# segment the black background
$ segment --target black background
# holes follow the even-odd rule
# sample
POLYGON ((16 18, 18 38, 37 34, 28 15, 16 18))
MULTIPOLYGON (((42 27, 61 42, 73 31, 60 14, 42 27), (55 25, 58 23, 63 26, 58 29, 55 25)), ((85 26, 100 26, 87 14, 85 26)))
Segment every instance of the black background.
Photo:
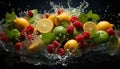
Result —
MULTIPOLYGON (((118 67, 120 68, 118 64, 120 63, 120 57, 119 55, 115 56, 112 56, 112 57, 105 54, 99 55, 94 55, 91 57, 86 58, 82 59, 87 61, 84 63, 82 63, 70 64, 66 67, 60 65, 54 66, 40 65, 42 66, 35 66, 30 64, 24 63, 14 63, 14 65, 8 66, 10 65, 6 65, 6 63, 4 61, 4 54, 3 52, 1 56, 0 54, 0 67, 10 68, 14 68, 18 69, 19 68, 36 68, 43 69, 41 68, 48 69, 59 69, 68 68, 72 69, 77 68, 77 67, 82 69, 83 68, 96 68, 113 67, 118 67), (101 62, 97 62, 97 61, 101 61, 98 59, 97 58, 95 63, 94 61, 94 63, 88 60, 88 58, 93 58, 93 60, 96 56, 99 57, 101 57, 103 60, 101 62)), ((41 14, 42 12, 42 11, 46 10, 50 10, 51 8, 51 6, 49 6, 49 2, 52 1, 53 1, 57 4, 60 3, 64 5, 65 7, 68 5, 66 5, 67 0, 0 0, 0 19, 1 21, 2 17, 3 19, 6 12, 11 12, 13 10, 15 11, 18 16, 18 14, 19 12, 24 11, 28 9, 38 9, 41 14)), ((112 23, 116 25, 116 27, 119 23, 120 25, 120 11, 119 4, 118 0, 87 0, 85 1, 89 2, 89 7, 85 10, 88 11, 91 9, 96 13, 100 14, 101 18, 101 20, 107 20, 112 23), (107 10, 107 12, 104 11, 107 10)), ((72 0, 72 6, 75 7, 80 4, 78 3, 84 0, 72 0)), ((81 62, 83 62, 82 60, 81 62)))

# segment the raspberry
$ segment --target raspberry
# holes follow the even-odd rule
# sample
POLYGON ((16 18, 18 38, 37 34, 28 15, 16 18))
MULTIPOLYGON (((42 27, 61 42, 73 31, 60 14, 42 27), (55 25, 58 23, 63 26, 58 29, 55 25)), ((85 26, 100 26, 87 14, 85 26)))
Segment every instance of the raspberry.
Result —
POLYGON ((65 50, 62 48, 58 48, 57 53, 59 55, 63 56, 65 54, 65 50))
POLYGON ((52 43, 54 46, 56 48, 62 45, 57 41, 55 39, 52 43))
POLYGON ((89 39, 90 37, 90 32, 86 31, 82 33, 84 34, 83 35, 85 39, 89 39))
POLYGON ((75 39, 77 42, 83 42, 84 40, 84 36, 80 34, 76 36, 75 39))
POLYGON ((28 10, 28 15, 31 17, 33 17, 33 14, 32 10, 28 10))
POLYGON ((74 26, 73 25, 69 25, 67 28, 67 33, 72 34, 73 34, 74 30, 74 26))
POLYGON ((8 37, 6 35, 2 35, 4 36, 1 36, 1 41, 5 42, 5 44, 8 40, 8 37))
POLYGON ((62 9, 58 9, 57 13, 59 16, 62 12, 63 13, 64 10, 62 9))
POLYGON ((23 29, 21 33, 20 34, 21 39, 25 39, 26 29, 23 29))
POLYGON ((76 21, 78 21, 78 17, 76 16, 72 16, 71 18, 71 22, 74 23, 76 21))
POLYGON ((52 54, 53 52, 54 54, 55 49, 53 44, 49 44, 47 47, 47 51, 52 54))
POLYGON ((32 25, 28 25, 30 26, 27 26, 26 31, 28 34, 32 34, 34 31, 34 27, 32 25))
POLYGON ((75 21, 74 23, 73 21, 73 26, 77 29, 79 29, 77 30, 83 29, 83 24, 81 22, 77 21, 75 21))
POLYGON ((87 41, 83 41, 81 44, 80 48, 84 49, 88 47, 88 42, 87 41))
POLYGON ((107 32, 109 36, 114 35, 114 31, 113 28, 110 28, 105 31, 107 32))
POLYGON ((22 43, 21 42, 17 42, 15 45, 15 49, 17 50, 21 50, 20 49, 22 43))
POLYGON ((51 15, 48 13, 46 13, 45 16, 47 18, 51 15))
POLYGON ((29 40, 33 38, 33 34, 30 34, 27 36, 28 40, 29 40))

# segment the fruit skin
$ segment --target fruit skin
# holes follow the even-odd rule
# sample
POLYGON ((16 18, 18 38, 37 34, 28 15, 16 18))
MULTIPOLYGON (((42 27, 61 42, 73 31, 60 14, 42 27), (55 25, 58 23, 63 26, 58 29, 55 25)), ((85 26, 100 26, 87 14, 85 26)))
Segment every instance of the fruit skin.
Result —
POLYGON ((110 28, 105 31, 107 32, 109 36, 114 35, 115 32, 114 32, 113 28, 110 28))
POLYGON ((56 40, 55 39, 52 43, 56 49, 57 48, 61 46, 61 44, 56 40))
POLYGON ((75 40, 78 42, 82 42, 81 43, 85 40, 83 35, 81 34, 75 36, 75 40))
POLYGON ((113 27, 113 24, 111 24, 107 21, 101 21, 97 24, 97 28, 98 30, 102 30, 106 31, 108 29, 113 27))
POLYGON ((16 44, 15 42, 15 48, 16 50, 20 50, 20 48, 22 44, 21 42, 17 42, 16 44))
POLYGON ((32 10, 28 10, 28 15, 31 17, 33 17, 33 14, 32 10))
POLYGON ((95 32, 99 34, 99 36, 94 39, 97 44, 103 43, 107 41, 108 41, 109 37, 108 33, 104 31, 99 31, 95 32))
POLYGON ((84 37, 84 39, 89 39, 90 37, 90 32, 86 31, 82 33, 84 37))
POLYGON ((58 48, 57 53, 58 55, 62 56, 66 53, 65 52, 64 48, 58 48))
POLYGON ((54 45, 53 44, 49 44, 47 47, 47 51, 51 54, 54 53, 55 49, 54 45))
POLYGON ((66 34, 66 28, 65 28, 62 26, 58 26, 53 29, 53 33, 58 36, 61 36, 66 34))
POLYGON ((20 31, 17 29, 12 29, 10 33, 10 39, 20 38, 18 37, 20 37, 20 31))
POLYGON ((88 42, 84 40, 81 44, 80 42, 80 48, 83 49, 87 48, 89 44, 88 43, 88 42))
POLYGON ((26 27, 26 31, 28 34, 32 34, 34 31, 34 27, 31 25, 30 25, 26 27))
POLYGON ((73 26, 77 29, 79 29, 77 30, 83 29, 83 24, 81 22, 77 21, 75 21, 74 23, 73 21, 73 26))
POLYGON ((72 34, 74 33, 74 26, 73 25, 69 25, 67 28, 67 33, 72 34))
POLYGON ((78 17, 76 16, 71 16, 71 21, 72 23, 76 21, 78 21, 78 17))
POLYGON ((16 18, 14 21, 14 23, 15 27, 19 29, 20 30, 22 30, 26 28, 29 24, 29 23, 26 19, 22 18, 16 18))
POLYGON ((75 39, 71 39, 69 40, 65 43, 64 47, 65 51, 66 49, 70 49, 69 50, 71 53, 74 49, 75 50, 79 49, 79 44, 75 39))
POLYGON ((65 11, 61 8, 62 9, 58 9, 57 14, 59 15, 65 11))

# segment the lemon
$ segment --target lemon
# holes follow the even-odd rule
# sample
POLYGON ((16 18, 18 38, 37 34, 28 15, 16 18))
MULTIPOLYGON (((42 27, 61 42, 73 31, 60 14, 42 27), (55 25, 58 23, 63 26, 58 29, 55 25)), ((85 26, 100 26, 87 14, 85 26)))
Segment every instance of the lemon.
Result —
POLYGON ((29 23, 26 19, 22 18, 16 18, 14 21, 14 23, 15 27, 19 29, 19 30, 23 30, 25 28, 29 25, 29 23))
POLYGON ((112 28, 113 26, 113 24, 111 24, 107 21, 100 21, 97 25, 98 30, 102 30, 106 31, 108 28, 112 28))
POLYGON ((47 33, 52 31, 50 30, 52 30, 54 26, 53 22, 49 19, 40 19, 36 25, 36 29, 38 29, 38 31, 42 33, 47 33))
POLYGON ((86 31, 92 32, 92 31, 96 32, 97 30, 96 24, 94 22, 90 21, 88 22, 86 22, 83 26, 83 30, 86 31))
POLYGON ((79 49, 79 44, 76 40, 72 39, 68 40, 65 44, 64 47, 65 51, 67 49, 69 49, 70 52, 73 52, 71 51, 79 49))
POLYGON ((37 52, 41 47, 43 44, 41 40, 35 40, 37 41, 33 41, 28 48, 28 52, 33 53, 37 52))
POLYGON ((60 15, 56 16, 56 18, 55 22, 56 20, 55 25, 57 26, 61 24, 62 22, 67 21, 69 24, 70 20, 70 15, 69 15, 66 13, 61 13, 60 15))
POLYGON ((58 14, 52 14, 47 18, 50 19, 54 24, 54 26, 56 21, 55 20, 57 19, 55 19, 57 15, 58 14))

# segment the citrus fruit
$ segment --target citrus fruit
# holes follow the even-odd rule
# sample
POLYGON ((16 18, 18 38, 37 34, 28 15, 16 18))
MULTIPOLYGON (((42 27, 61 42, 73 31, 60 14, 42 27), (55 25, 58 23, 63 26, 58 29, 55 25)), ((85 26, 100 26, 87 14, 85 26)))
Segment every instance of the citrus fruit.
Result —
POLYGON ((14 23, 15 27, 19 29, 20 30, 22 30, 29 25, 29 23, 26 19, 22 18, 16 18, 14 21, 14 23))
POLYGON ((53 31, 54 34, 60 36, 58 35, 62 35, 66 34, 66 28, 65 28, 62 26, 58 26, 54 28, 53 31))
POLYGON ((100 35, 99 36, 95 38, 95 42, 99 44, 99 43, 103 43, 107 41, 108 41, 109 37, 108 33, 102 30, 95 32, 100 35))
POLYGON ((70 52, 74 50, 80 49, 79 48, 79 44, 75 39, 71 39, 69 40, 65 43, 64 47, 65 51, 67 49, 69 49, 70 52))
POLYGON ((83 26, 83 30, 86 31, 91 32, 89 33, 93 32, 96 32, 97 30, 96 24, 94 22, 88 21, 90 22, 86 22, 83 26))
POLYGON ((62 22, 67 21, 69 24, 70 20, 70 16, 66 13, 61 13, 60 15, 56 16, 55 23, 56 26, 60 25, 62 22))
POLYGON ((58 14, 52 14, 47 18, 50 19, 54 24, 55 26, 55 21, 56 23, 55 19, 57 15, 58 14))
POLYGON ((36 25, 36 29, 37 28, 39 32, 43 33, 47 33, 51 31, 52 30, 54 26, 52 21, 49 19, 41 19, 41 21, 40 19, 36 25))
POLYGON ((105 32, 108 28, 112 28, 113 26, 113 24, 111 24, 107 21, 101 21, 96 25, 98 30, 105 30, 105 32))

